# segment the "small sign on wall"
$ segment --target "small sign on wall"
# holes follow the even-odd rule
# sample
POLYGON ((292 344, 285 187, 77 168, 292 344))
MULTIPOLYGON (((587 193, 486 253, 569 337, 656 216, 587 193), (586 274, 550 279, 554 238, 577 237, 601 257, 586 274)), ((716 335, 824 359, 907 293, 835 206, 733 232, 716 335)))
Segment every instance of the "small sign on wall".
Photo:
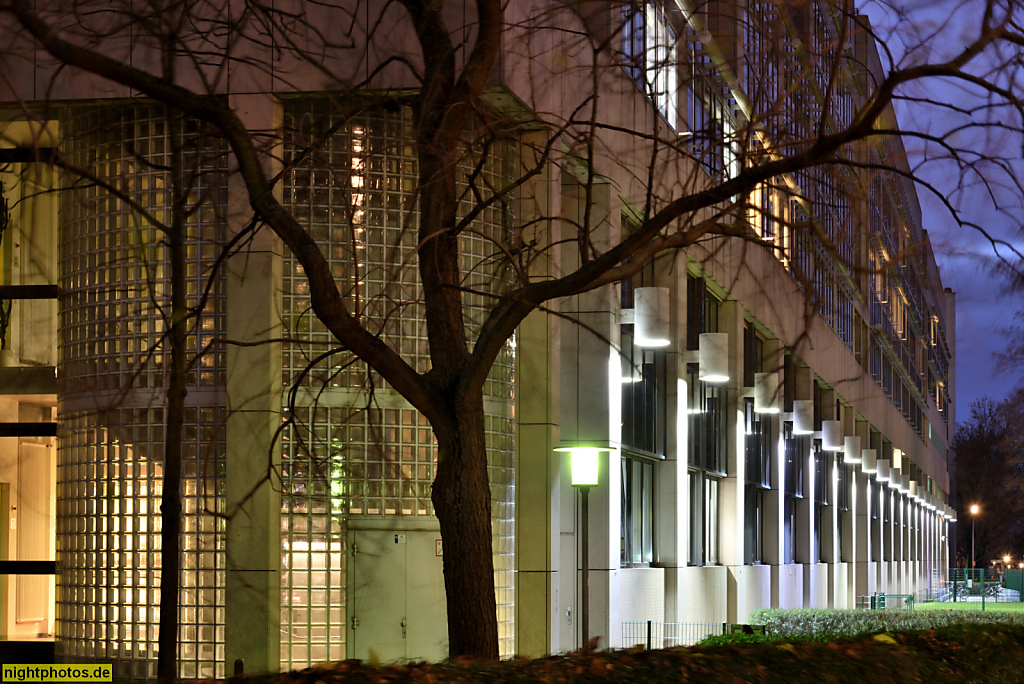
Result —
POLYGON ((400 534, 396 533, 394 536, 394 544, 406 544, 406 534, 400 534))
POLYGON ((435 557, 443 557, 443 553, 442 540, 437 538, 435 541, 435 557))

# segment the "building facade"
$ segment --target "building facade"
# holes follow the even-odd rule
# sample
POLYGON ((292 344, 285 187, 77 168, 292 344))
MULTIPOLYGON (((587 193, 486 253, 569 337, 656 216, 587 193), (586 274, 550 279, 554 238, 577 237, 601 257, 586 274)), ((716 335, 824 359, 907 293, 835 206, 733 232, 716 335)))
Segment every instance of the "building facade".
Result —
MULTIPOLYGON (((447 652, 440 534, 429 496, 436 455, 430 425, 405 399, 338 344, 313 314, 303 269, 268 230, 253 230, 252 212, 223 140, 201 123, 171 121, 166 108, 90 77, 70 78, 36 53, 34 61, 13 61, 2 137, 8 152, 0 174, 10 211, 1 246, 10 298, 0 405, 8 422, 56 425, 54 434, 0 436, 4 558, 57 560, 55 578, 3 578, 3 636, 53 634, 61 661, 115 661, 119 677, 155 677, 168 318, 169 257, 164 235, 174 205, 184 206, 191 364, 185 415, 179 660, 182 677, 225 676, 240 658, 251 673, 354 657, 441 659, 447 652)), ((499 636, 502 655, 565 652, 598 635, 601 648, 632 646, 630 623, 744 622, 759 607, 851 607, 875 592, 924 595, 939 588, 947 566, 955 356, 955 296, 941 284, 901 144, 893 138, 849 147, 847 161, 775 177, 679 223, 714 220, 744 227, 655 257, 627 280, 550 303, 524 320, 490 372, 485 401, 499 636), (589 525, 583 535, 579 496, 569 480, 572 447, 599 448, 599 484, 589 492, 589 525), (589 544, 589 635, 581 629, 583 539, 589 544)), ((824 2, 791 7, 752 1, 711 10, 671 3, 517 3, 507 9, 503 55, 460 158, 460 212, 473 220, 460 238, 469 341, 524 262, 533 278, 556 277, 579 266, 581 234, 599 251, 628 235, 674 196, 699 192, 849 122, 881 69, 863 18, 842 16, 824 2)), ((393 26, 325 58, 320 70, 284 49, 265 56, 245 43, 219 89, 250 130, 257 131, 283 202, 322 248, 351 309, 419 372, 429 368, 421 288, 415 267, 418 169, 408 75, 367 67, 369 59, 415 44, 407 26, 370 2, 365 25, 393 26), (354 94, 326 85, 355 69, 366 86, 354 94)), ((308 9, 310 26, 338 21, 328 10, 308 9)), ((460 3, 448 16, 454 27, 474 15, 460 3)), ((125 49, 143 56, 143 40, 125 49)))

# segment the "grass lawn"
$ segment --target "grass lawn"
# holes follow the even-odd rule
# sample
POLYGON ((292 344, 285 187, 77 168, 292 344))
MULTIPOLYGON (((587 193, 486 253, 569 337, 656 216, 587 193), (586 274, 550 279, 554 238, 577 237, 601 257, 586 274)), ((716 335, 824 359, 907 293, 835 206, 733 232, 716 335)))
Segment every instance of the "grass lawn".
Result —
MULTIPOLYGON (((915 610, 982 610, 982 603, 971 601, 965 602, 961 601, 955 602, 939 602, 915 603, 915 610)), ((1004 603, 1000 602, 986 601, 984 605, 984 611, 1017 612, 1024 612, 1024 602, 1004 603)))

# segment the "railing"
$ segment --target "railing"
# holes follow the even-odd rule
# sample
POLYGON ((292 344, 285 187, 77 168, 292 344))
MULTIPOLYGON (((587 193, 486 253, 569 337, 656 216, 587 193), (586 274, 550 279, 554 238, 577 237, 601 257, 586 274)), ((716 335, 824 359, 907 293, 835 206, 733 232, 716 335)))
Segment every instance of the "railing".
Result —
POLYGON ((622 647, 627 648, 642 646, 648 649, 657 649, 681 646, 692 646, 710 636, 719 636, 729 632, 731 625, 727 623, 672 623, 648 621, 644 622, 622 622, 622 647))
POLYGON ((859 595, 857 598, 857 609, 883 610, 896 609, 906 609, 913 610, 915 606, 915 596, 908 594, 895 594, 878 593, 870 595, 859 595))
POLYGON ((930 601, 956 603, 969 603, 983 610, 987 604, 1002 603, 1020 603, 1024 594, 1024 570, 1013 568, 998 572, 995 568, 977 568, 973 569, 953 568, 948 571, 948 579, 938 582, 922 601, 930 601))

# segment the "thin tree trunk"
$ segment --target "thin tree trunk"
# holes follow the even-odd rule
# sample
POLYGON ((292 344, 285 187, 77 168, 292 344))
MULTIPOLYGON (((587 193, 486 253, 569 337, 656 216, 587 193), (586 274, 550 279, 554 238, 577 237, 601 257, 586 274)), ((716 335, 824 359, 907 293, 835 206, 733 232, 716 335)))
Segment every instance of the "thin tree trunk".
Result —
POLYGON ((167 111, 167 130, 171 155, 171 189, 172 197, 171 218, 167 240, 171 277, 171 324, 169 338, 171 357, 167 395, 163 481, 161 508, 161 566, 160 609, 157 672, 159 684, 171 684, 177 680, 179 577, 179 545, 181 521, 181 459, 187 372, 186 355, 187 317, 185 271, 185 227, 184 222, 186 194, 184 188, 180 113, 167 111))
POLYGON ((452 411, 450 424, 439 430, 435 427, 438 440, 438 463, 432 494, 435 513, 438 518, 445 551, 443 565, 447 605, 449 649, 451 655, 470 655, 482 658, 495 659, 499 656, 498 643, 492 548, 490 487, 488 479, 482 394, 452 411))

